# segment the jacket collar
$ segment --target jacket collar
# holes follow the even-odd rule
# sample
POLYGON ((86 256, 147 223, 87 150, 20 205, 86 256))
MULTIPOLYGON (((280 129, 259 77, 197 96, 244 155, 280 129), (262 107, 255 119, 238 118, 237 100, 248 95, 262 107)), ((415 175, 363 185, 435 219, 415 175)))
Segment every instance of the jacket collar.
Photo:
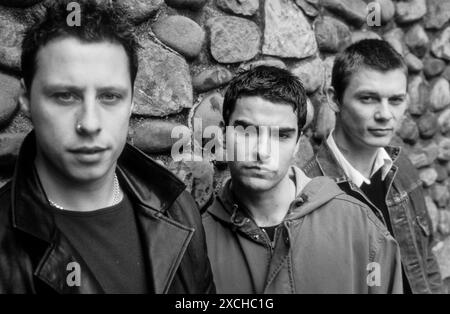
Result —
MULTIPOLYGON (((14 227, 50 243, 55 228, 53 218, 45 192, 40 182, 34 166, 34 160, 36 153, 36 143, 34 130, 26 136, 21 147, 15 168, 12 184, 12 217, 14 227)), ((122 185, 129 193, 131 200, 163 214, 173 203, 184 190, 185 186, 182 182, 164 168, 152 160, 136 148, 127 143, 118 161, 117 172, 122 185)))
MULTIPOLYGON (((315 158, 318 166, 320 169, 322 174, 331 178, 337 183, 348 182, 349 180, 344 171, 342 167, 337 160, 331 149, 326 141, 324 141, 318 150, 315 158)), ((384 148, 392 160, 395 165, 399 157, 401 151, 401 147, 388 146, 384 148)))

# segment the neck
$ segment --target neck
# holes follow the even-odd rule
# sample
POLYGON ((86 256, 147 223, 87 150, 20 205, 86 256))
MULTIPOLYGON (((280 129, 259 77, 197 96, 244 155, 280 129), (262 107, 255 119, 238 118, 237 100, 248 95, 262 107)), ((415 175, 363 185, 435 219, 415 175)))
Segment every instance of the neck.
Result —
POLYGON ((295 184, 290 180, 288 175, 286 175, 281 182, 269 191, 250 191, 240 184, 235 184, 233 181, 232 188, 235 196, 249 211, 257 225, 261 227, 272 226, 280 224, 286 215, 290 205, 295 198, 295 184))
POLYGON ((113 198, 114 188, 114 182, 115 166, 104 176, 95 180, 89 181, 78 181, 63 175, 48 162, 46 162, 42 155, 38 153, 35 160, 36 169, 43 187, 48 199, 67 210, 76 211, 90 211, 110 206, 113 198))
POLYGON ((341 152, 350 164, 363 175, 367 178, 370 178, 371 171, 377 154, 378 148, 376 147, 371 147, 358 143, 341 128, 337 126, 332 136, 335 142, 341 152))

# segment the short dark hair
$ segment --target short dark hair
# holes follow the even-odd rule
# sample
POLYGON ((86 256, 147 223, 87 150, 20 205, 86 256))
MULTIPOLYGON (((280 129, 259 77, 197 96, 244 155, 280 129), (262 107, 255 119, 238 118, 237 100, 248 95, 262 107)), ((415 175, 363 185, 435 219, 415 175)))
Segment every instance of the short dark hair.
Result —
POLYGON ((336 56, 333 67, 332 72, 331 86, 334 88, 338 102, 341 102, 345 91, 349 83, 352 74, 353 74, 362 68, 366 68, 384 72, 400 69, 405 72, 406 77, 408 72, 406 64, 401 55, 386 41, 377 39, 365 39, 352 44, 336 56))
POLYGON ((43 11, 38 11, 33 17, 35 22, 26 30, 22 45, 21 65, 23 78, 27 91, 31 89, 32 81, 37 69, 37 56, 39 49, 54 39, 69 37, 73 37, 83 42, 88 43, 106 41, 122 45, 128 57, 131 82, 133 86, 137 74, 138 66, 138 61, 137 50, 139 45, 133 31, 132 25, 127 21, 125 12, 120 6, 92 0, 77 0, 81 10, 81 26, 69 26, 67 22, 67 16, 71 12, 67 10, 68 0, 58 0, 56 1, 47 1, 43 11))
POLYGON ((297 113, 299 134, 305 124, 307 107, 306 103, 307 97, 302 82, 294 75, 287 70, 271 66, 266 66, 262 65, 251 69, 242 73, 237 76, 230 82, 224 97, 223 108, 223 116, 225 125, 228 125, 230 117, 235 107, 236 101, 243 96, 259 96, 270 101, 285 103, 292 106, 295 113, 297 113))

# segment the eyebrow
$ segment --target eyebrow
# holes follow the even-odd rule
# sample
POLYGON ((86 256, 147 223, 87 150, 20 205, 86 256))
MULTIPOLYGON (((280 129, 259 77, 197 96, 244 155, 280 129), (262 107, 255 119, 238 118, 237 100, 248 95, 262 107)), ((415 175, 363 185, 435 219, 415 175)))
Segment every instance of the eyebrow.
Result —
MULTIPOLYGON (((379 93, 369 90, 361 90, 357 92, 356 93, 357 97, 358 96, 362 94, 373 95, 379 96, 379 93)), ((390 96, 389 98, 396 97, 406 97, 407 94, 405 93, 401 93, 399 94, 395 94, 390 96)))
MULTIPOLYGON (((256 128, 261 127, 261 126, 253 124, 250 122, 243 120, 236 120, 233 122, 233 126, 241 126, 245 128, 250 127, 254 127, 256 128)), ((283 134, 290 133, 294 133, 296 132, 296 128, 286 127, 278 127, 279 134, 280 133, 285 133, 283 134)))
MULTIPOLYGON (((81 88, 77 86, 73 85, 59 84, 50 84, 43 87, 44 93, 50 93, 54 91, 55 90, 66 90, 74 92, 84 92, 86 88, 81 88)), ((114 90, 124 94, 128 92, 128 90, 126 87, 118 86, 105 86, 97 88, 97 91, 102 92, 104 92, 114 90)))

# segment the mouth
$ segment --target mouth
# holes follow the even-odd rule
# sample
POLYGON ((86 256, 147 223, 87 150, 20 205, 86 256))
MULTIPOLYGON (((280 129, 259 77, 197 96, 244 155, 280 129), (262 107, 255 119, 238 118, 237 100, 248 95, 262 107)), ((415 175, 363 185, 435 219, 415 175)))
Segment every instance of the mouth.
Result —
POLYGON ((82 147, 78 147, 73 149, 69 149, 68 151, 74 154, 88 155, 92 155, 104 152, 105 151, 109 149, 107 147, 95 146, 84 146, 82 147))
POLYGON ((243 168, 250 171, 261 172, 272 172, 272 170, 266 167, 258 166, 247 166, 243 168))
POLYGON ((377 136, 385 136, 393 132, 393 128, 369 128, 368 131, 374 135, 377 136))

